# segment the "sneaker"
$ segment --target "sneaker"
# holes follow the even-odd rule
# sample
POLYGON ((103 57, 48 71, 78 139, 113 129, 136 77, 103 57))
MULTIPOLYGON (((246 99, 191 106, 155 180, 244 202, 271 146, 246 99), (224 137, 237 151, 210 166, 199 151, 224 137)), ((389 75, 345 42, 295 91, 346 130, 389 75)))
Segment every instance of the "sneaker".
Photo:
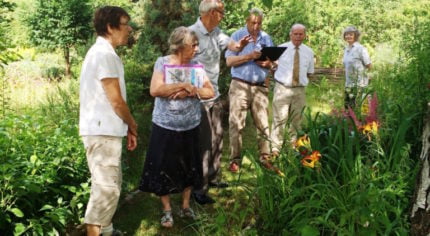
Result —
POLYGON ((220 182, 209 182, 209 187, 216 188, 225 188, 229 187, 229 184, 228 183, 219 181, 220 182))
POLYGON ((197 218, 195 213, 194 212, 192 208, 184 208, 186 209, 181 209, 179 213, 179 216, 182 218, 186 218, 184 217, 190 218, 194 220, 197 218))
POLYGON ((196 202, 200 204, 201 205, 207 204, 211 204, 215 203, 215 200, 210 197, 206 194, 201 194, 193 192, 192 195, 192 196, 196 202))
POLYGON ((229 171, 233 173, 237 173, 238 172, 240 168, 238 164, 235 162, 231 162, 229 167, 229 171))
POLYGON ((114 229, 112 224, 110 224, 110 225, 106 227, 103 227, 102 226, 100 235, 103 236, 123 236, 123 234, 120 230, 114 229))

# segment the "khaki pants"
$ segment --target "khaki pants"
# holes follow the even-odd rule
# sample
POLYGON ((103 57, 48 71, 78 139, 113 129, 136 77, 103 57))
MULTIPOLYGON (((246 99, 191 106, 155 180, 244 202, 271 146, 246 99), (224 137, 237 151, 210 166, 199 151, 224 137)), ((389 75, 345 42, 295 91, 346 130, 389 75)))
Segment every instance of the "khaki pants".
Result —
POLYGON ((274 94, 272 105, 273 111, 273 120, 271 130, 272 151, 280 152, 280 151, 284 141, 284 129, 286 124, 288 123, 289 129, 289 137, 292 139, 289 141, 294 141, 297 137, 297 131, 301 129, 302 111, 306 104, 306 100, 305 87, 286 87, 279 83, 275 83, 274 94))
POLYGON ((193 191, 199 194, 206 194, 208 190, 208 184, 211 182, 217 182, 218 175, 220 171, 220 161, 222 156, 223 140, 223 129, 222 124, 223 110, 223 106, 221 100, 217 99, 218 100, 207 102, 203 102, 201 106, 202 112, 200 127, 200 153, 202 158, 203 178, 203 189, 194 189, 193 191))
POLYGON ((86 210, 84 223, 89 224, 105 226, 110 225, 113 216, 116 210, 121 190, 122 178, 121 163, 122 141, 122 137, 104 136, 83 136, 82 138, 86 151, 87 161, 91 176, 91 189, 90 198, 86 210))
POLYGON ((230 107, 229 122, 230 150, 230 159, 238 164, 241 164, 242 132, 246 124, 246 117, 248 109, 250 109, 253 120, 257 130, 259 151, 261 155, 270 153, 269 133, 268 110, 269 99, 268 98, 268 88, 266 87, 247 84, 236 80, 232 80, 230 85, 229 94, 230 107))

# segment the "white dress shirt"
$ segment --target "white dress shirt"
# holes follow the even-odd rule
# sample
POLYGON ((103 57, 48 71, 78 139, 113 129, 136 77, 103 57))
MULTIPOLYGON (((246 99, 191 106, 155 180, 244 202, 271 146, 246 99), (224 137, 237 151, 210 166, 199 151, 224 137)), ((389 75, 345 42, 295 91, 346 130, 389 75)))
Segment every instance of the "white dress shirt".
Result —
MULTIPOLYGON (((288 87, 292 86, 293 70, 294 62, 295 46, 291 43, 293 42, 284 43, 278 46, 280 47, 287 47, 287 48, 278 60, 278 67, 274 75, 275 80, 280 83, 288 87)), ((314 54, 311 48, 303 44, 301 44, 298 49, 300 61, 299 86, 307 86, 309 81, 307 75, 314 73, 314 54)))

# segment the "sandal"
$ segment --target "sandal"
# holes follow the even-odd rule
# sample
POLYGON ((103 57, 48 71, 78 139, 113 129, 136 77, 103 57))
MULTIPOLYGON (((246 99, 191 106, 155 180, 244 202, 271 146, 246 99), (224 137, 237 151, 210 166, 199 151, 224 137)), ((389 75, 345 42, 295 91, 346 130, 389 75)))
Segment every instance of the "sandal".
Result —
POLYGON ((167 211, 163 211, 163 215, 161 219, 161 225, 166 228, 170 228, 173 227, 173 223, 174 223, 171 210, 167 211))
POLYGON ((181 218, 188 217, 186 218, 190 218, 194 220, 197 218, 192 208, 185 208, 180 210, 179 215, 181 218))

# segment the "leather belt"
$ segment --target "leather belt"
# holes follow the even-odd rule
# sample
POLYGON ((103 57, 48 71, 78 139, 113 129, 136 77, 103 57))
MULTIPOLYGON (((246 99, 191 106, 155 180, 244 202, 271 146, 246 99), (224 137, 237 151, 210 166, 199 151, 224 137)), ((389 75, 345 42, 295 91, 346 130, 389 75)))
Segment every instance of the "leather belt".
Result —
POLYGON ((297 88, 306 87, 301 85, 295 86, 288 86, 281 82, 277 80, 275 80, 275 82, 280 84, 285 87, 290 88, 297 88))
POLYGON ((253 86, 257 86, 266 87, 265 82, 254 83, 240 79, 241 78, 232 77, 232 81, 233 80, 247 84, 253 86))

